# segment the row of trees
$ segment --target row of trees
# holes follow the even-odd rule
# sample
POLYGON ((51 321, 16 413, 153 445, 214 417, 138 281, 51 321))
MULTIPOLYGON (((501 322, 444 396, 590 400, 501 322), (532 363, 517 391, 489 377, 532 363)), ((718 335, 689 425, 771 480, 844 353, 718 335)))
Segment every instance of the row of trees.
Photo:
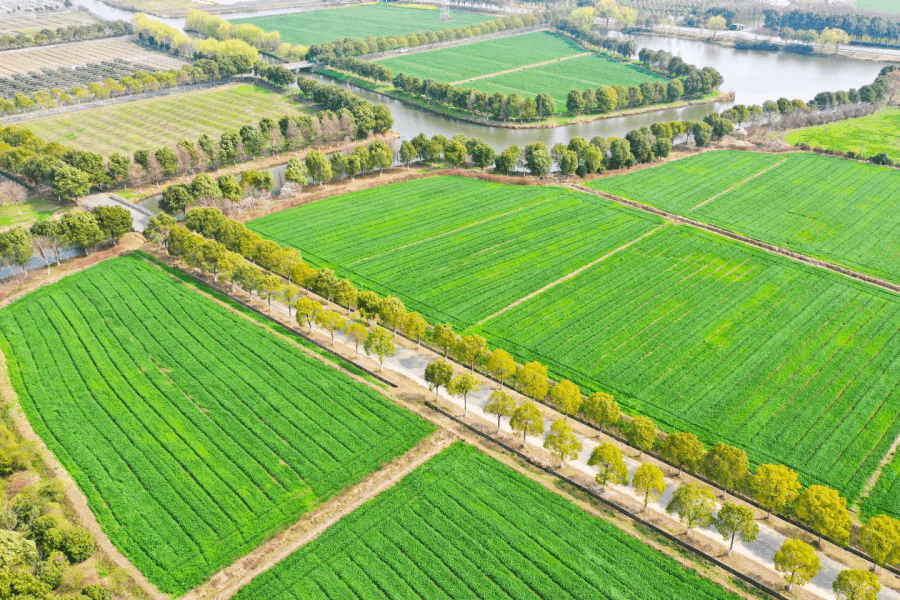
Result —
POLYGON ((771 9, 764 11, 765 27, 777 31, 787 28, 795 31, 800 30, 809 30, 819 33, 829 30, 841 30, 856 39, 869 39, 895 42, 900 39, 900 22, 896 19, 887 19, 881 16, 870 16, 862 14, 826 14, 822 12, 796 9, 788 11, 782 11, 771 9))
POLYGON ((258 50, 243 40, 237 39, 229 39, 220 41, 213 38, 201 39, 191 38, 172 26, 151 18, 139 12, 132 20, 132 25, 139 38, 150 45, 162 48, 180 56, 196 58, 210 58, 215 59, 227 56, 241 56, 253 63, 258 59, 258 50))
MULTIPOLYGON (((439 324, 430 329, 419 313, 409 312, 398 298, 357 290, 348 279, 341 280, 329 269, 311 269, 297 250, 264 239, 238 222, 227 218, 214 208, 188 210, 185 225, 198 235, 198 239, 217 242, 226 250, 284 278, 291 292, 289 305, 297 305, 297 319, 311 327, 320 310, 305 300, 302 307, 294 301, 301 287, 359 313, 364 320, 378 322, 386 331, 402 331, 413 341, 429 340, 446 358, 448 353, 473 372, 477 366, 500 381, 500 391, 509 384, 532 401, 551 404, 565 417, 579 415, 606 430, 618 430, 639 453, 653 452, 675 468, 701 474, 727 492, 743 492, 768 511, 794 515, 818 534, 845 546, 850 542, 852 529, 846 499, 829 487, 816 484, 803 489, 796 472, 782 465, 766 464, 751 472, 745 451, 720 442, 708 448, 693 433, 675 432, 663 437, 655 422, 641 415, 623 423, 621 408, 611 395, 600 392, 585 397, 578 386, 569 380, 551 381, 546 366, 534 361, 519 366, 505 349, 490 349, 484 338, 478 335, 458 336, 450 323, 439 324)), ((900 522, 884 515, 874 517, 860 530, 858 544, 880 566, 900 564, 900 522)), ((478 381, 462 380, 455 382, 446 366, 432 367, 426 377, 437 394, 441 386, 450 386, 466 403, 467 395, 477 389, 478 381)), ((548 448, 562 460, 572 457, 573 451, 563 452, 572 439, 563 425, 557 425, 554 439, 548 448)), ((167 238, 170 251, 183 256, 190 251, 206 257, 206 251, 185 250, 184 233, 172 229, 167 238)), ((537 407, 526 409, 535 418, 527 419, 530 428, 515 429, 524 436, 543 434, 543 420, 537 407)), ((275 285, 252 288, 266 298, 285 298, 283 288, 275 285)), ((513 416, 509 401, 499 396, 492 399, 503 412, 491 412, 500 416, 513 416)), ((230 269, 207 257, 205 269, 221 276, 230 269)), ((612 481, 617 469, 602 468, 597 482, 602 485, 612 481)), ((337 325, 322 325, 331 332, 343 330, 340 320, 337 325)))
POLYGON ((76 249, 86 254, 107 240, 116 244, 120 237, 132 229, 132 216, 125 208, 110 206, 97 206, 90 212, 68 212, 60 220, 49 220, 36 223, 28 230, 21 227, 13 227, 0 232, 0 267, 19 268, 18 276, 24 276, 28 265, 35 254, 39 255, 49 270, 52 263, 58 264, 64 249, 76 249))
POLYGON ((312 79, 300 76, 297 81, 298 87, 304 96, 327 110, 336 111, 347 110, 353 116, 357 129, 355 139, 363 139, 372 133, 378 134, 387 132, 393 125, 393 118, 388 107, 384 105, 373 105, 348 91, 337 86, 320 83, 312 79))
POLYGON ((77 24, 71 24, 64 27, 58 27, 54 29, 44 28, 35 33, 17 32, 0 35, 0 50, 30 47, 50 44, 58 42, 66 42, 96 39, 131 34, 133 30, 131 24, 120 20, 81 25, 77 24))
POLYGON ((347 38, 323 44, 310 46, 307 58, 323 63, 329 63, 336 58, 365 55, 392 50, 453 41, 515 29, 536 26, 547 21, 549 14, 536 11, 521 15, 508 16, 471 26, 435 31, 378 37, 370 34, 363 39, 347 38))
POLYGON ((260 50, 275 54, 283 58, 297 59, 305 57, 308 50, 307 46, 295 45, 281 41, 280 33, 276 31, 268 32, 257 26, 248 23, 240 24, 234 24, 221 17, 216 16, 194 9, 189 9, 186 16, 186 29, 195 31, 207 37, 222 41, 232 39, 239 39, 260 50))

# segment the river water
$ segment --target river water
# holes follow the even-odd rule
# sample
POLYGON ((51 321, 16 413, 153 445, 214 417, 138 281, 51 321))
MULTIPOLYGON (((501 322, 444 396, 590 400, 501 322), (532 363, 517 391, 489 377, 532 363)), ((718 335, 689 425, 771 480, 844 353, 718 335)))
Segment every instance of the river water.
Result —
MULTIPOLYGON (((662 36, 642 35, 632 36, 610 31, 609 35, 634 39, 639 48, 663 49, 699 67, 712 66, 723 75, 722 92, 735 91, 735 102, 745 104, 760 104, 766 100, 782 97, 810 100, 817 92, 857 88, 873 81, 880 69, 888 63, 858 60, 842 57, 821 57, 784 53, 742 51, 701 41, 662 36)), ((652 112, 546 129, 509 129, 459 121, 418 108, 348 84, 342 84, 370 102, 389 106, 395 119, 394 129, 407 140, 422 132, 429 137, 438 134, 450 137, 459 133, 482 139, 497 149, 540 141, 550 146, 558 142, 566 143, 573 137, 622 136, 630 130, 661 121, 699 119, 713 111, 726 109, 731 103, 714 103, 652 112)), ((74 0, 101 18, 130 20, 134 13, 109 6, 100 0, 74 0)), ((185 19, 160 19, 183 30, 185 19)), ((227 19, 250 16, 246 13, 221 15, 227 19)), ((327 78, 315 76, 319 80, 335 83, 327 78)))

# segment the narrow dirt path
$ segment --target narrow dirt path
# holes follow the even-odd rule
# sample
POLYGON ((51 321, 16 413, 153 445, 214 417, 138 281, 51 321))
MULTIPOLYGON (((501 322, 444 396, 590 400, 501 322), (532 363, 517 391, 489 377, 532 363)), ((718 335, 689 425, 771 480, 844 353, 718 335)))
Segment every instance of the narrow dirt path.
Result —
POLYGON ((564 57, 521 66, 511 69, 491 73, 449 83, 454 86, 463 84, 478 80, 491 78, 532 68, 539 67, 562 62, 573 59, 592 55, 593 53, 589 52, 585 52, 564 57))
POLYGON ((616 248, 596 259, 531 293, 517 300, 489 316, 477 322, 476 325, 480 325, 501 315, 511 309, 556 286, 579 275, 586 270, 654 234, 667 226, 667 223, 665 223, 616 248))
POLYGON ((314 540, 339 520, 379 494, 395 485, 408 474, 445 449, 455 438, 447 432, 440 429, 437 433, 423 440, 408 452, 398 457, 381 469, 372 473, 364 479, 304 516, 281 533, 214 575, 206 582, 183 596, 183 600, 219 600, 230 598, 242 587, 248 584, 252 579, 271 568, 301 547, 314 540))
POLYGON ((61 482, 67 502, 77 517, 78 524, 92 533, 101 552, 115 565, 127 573, 148 597, 154 600, 165 600, 170 597, 158 590, 115 546, 109 539, 97 520, 89 505, 88 500, 72 477, 34 429, 22 410, 9 376, 8 365, 5 355, 0 350, 0 399, 9 406, 9 414, 19 435, 33 444, 41 459, 61 482))
POLYGON ((785 158, 780 161, 748 177, 744 180, 718 193, 706 200, 691 208, 688 212, 691 212, 700 208, 720 197, 744 185, 750 181, 766 173, 787 162, 788 158, 785 158))

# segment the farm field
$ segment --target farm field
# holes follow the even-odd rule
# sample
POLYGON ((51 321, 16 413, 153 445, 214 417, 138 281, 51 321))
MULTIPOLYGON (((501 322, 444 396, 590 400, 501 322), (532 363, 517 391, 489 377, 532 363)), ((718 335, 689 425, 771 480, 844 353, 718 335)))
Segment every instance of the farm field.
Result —
POLYGON ((862 501, 862 512, 864 516, 869 517, 881 514, 887 515, 900 520, 900 452, 884 468, 875 486, 867 497, 862 501))
POLYGON ((896 170, 839 158, 803 153, 758 157, 735 151, 715 151, 693 156, 657 167, 595 181, 592 187, 723 227, 755 238, 900 283, 900 243, 895 234, 900 226, 900 174, 896 170), (758 166, 760 171, 772 167, 764 176, 747 180, 758 166), (708 200, 701 208, 690 209, 708 200))
POLYGON ((307 356, 289 343, 225 309, 137 255, 113 259, 34 292, 0 311, 0 340, 19 399, 31 423, 77 481, 108 537, 163 592, 177 595, 194 586, 324 500, 411 448, 434 427, 334 368, 307 356))
POLYGON ((371 34, 377 37, 416 32, 435 31, 478 24, 496 18, 490 15, 451 11, 452 21, 439 21, 440 10, 428 8, 400 7, 382 3, 366 5, 327 9, 289 14, 255 17, 231 20, 234 24, 247 23, 255 25, 266 31, 279 31, 282 41, 305 45, 321 44, 346 37, 362 39, 371 34))
POLYGON ((322 253, 330 257, 329 246, 344 245, 341 262, 321 261, 349 274, 367 288, 404 298, 410 309, 420 312, 432 323, 452 321, 459 327, 470 326, 528 293, 567 274, 607 252, 659 226, 663 220, 560 188, 513 188, 471 180, 447 177, 413 181, 396 187, 395 197, 363 192, 335 201, 316 202, 318 217, 296 208, 251 222, 248 226, 279 242, 311 249, 304 255, 315 262, 322 253), (447 202, 428 211, 434 222, 419 222, 421 227, 407 227, 397 214, 402 207, 431 196, 448 198, 447 202), (332 212, 337 213, 349 203, 366 208, 354 219, 322 229, 318 222, 332 212), (458 200, 474 196, 492 197, 491 204, 466 213, 458 200), (378 236, 359 244, 346 244, 348 234, 372 231, 378 236), (399 234, 411 237, 396 238, 391 235, 396 217, 399 234), (300 226, 295 216, 303 212, 305 227, 300 226), (547 242, 547 231, 553 231, 555 239, 547 242))
POLYGON ((602 85, 638 85, 645 81, 665 80, 664 78, 636 66, 598 55, 584 55, 585 51, 566 38, 550 32, 533 32, 524 34, 389 58, 377 61, 392 70, 394 74, 402 73, 422 79, 431 79, 491 93, 499 91, 508 94, 517 93, 528 97, 547 91, 554 98, 558 114, 566 111, 566 97, 571 89, 597 88, 602 85), (543 65, 547 61, 558 61, 543 65))
POLYGON ((520 221, 496 218, 471 228, 480 232, 481 246, 470 243, 459 228, 520 207, 509 196, 540 199, 555 188, 528 188, 438 177, 374 189, 292 209, 247 224, 266 236, 295 246, 317 264, 333 266, 361 286, 396 295, 434 323, 447 320, 515 353, 520 360, 540 360, 556 375, 578 381, 584 391, 609 390, 631 411, 649 415, 667 428, 693 431, 709 442, 723 441, 746 448, 754 462, 782 462, 799 471, 804 481, 829 484, 853 499, 900 431, 900 405, 891 397, 900 381, 900 301, 892 294, 683 226, 659 227, 659 221, 634 212, 633 224, 609 234, 602 223, 612 224, 632 213, 613 212, 602 198, 577 213, 599 219, 584 229, 569 221, 557 232, 542 222, 535 235, 520 221), (530 299, 524 298, 562 276, 607 256, 604 260, 530 299), (579 261, 561 259, 570 238, 594 251, 578 253, 579 261), (487 222, 511 225, 481 234, 487 222), (501 315, 497 307, 517 294, 522 301, 510 300, 501 315), (481 254, 495 253, 493 263, 482 262, 481 254), (500 265, 497 280, 487 264, 500 265), (489 208, 477 200, 491 197, 489 208))
POLYGON ((581 54, 585 51, 565 37, 544 31, 539 31, 432 50, 408 54, 375 61, 391 69, 395 75, 401 73, 419 78, 445 82, 454 82, 555 59, 581 54))
MULTIPOLYGON (((16 74, 26 74, 47 69, 54 70, 62 67, 70 70, 117 59, 138 65, 131 73, 144 67, 152 71, 181 68, 186 62, 167 54, 151 50, 139 45, 128 37, 115 37, 88 41, 4 51, 0 55, 0 78, 9 78, 16 74)), ((87 83, 95 80, 90 78, 87 83)))
POLYGON ((411 473, 399 483, 356 510, 237 593, 236 600, 281 600, 291 598, 384 598, 417 597, 438 598, 487 597, 534 598, 587 597, 638 600, 661 597, 707 599, 738 598, 721 587, 654 550, 605 521, 583 512, 580 508, 470 446, 456 443, 411 473))
POLYGON ((277 119, 284 115, 302 111, 302 106, 287 96, 257 86, 241 84, 180 93, 51 116, 27 122, 26 126, 40 136, 51 142, 59 142, 79 149, 97 152, 106 156, 113 152, 121 152, 130 157, 138 149, 154 150, 162 147, 172 147, 181 139, 196 140, 203 134, 216 138, 229 129, 238 129, 242 124, 255 123, 266 116, 277 119))
POLYGON ((43 29, 49 29, 54 30, 60 27, 66 27, 72 25, 82 25, 93 24, 99 22, 89 12, 78 10, 36 14, 4 15, 0 22, 0 35, 23 33, 29 34, 38 32, 43 29))
POLYGON ((784 135, 784 139, 793 145, 806 144, 813 148, 822 148, 846 152, 854 152, 858 156, 868 158, 884 152, 896 161, 900 160, 900 145, 894 132, 900 127, 900 108, 885 108, 867 116, 793 130, 784 135))

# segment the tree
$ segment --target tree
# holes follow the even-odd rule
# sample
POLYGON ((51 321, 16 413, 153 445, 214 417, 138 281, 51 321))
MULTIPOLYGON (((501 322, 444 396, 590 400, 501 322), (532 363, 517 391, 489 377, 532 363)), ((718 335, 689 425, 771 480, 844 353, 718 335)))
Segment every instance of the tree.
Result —
POLYGON ((464 417, 467 413, 467 394, 480 390, 480 382, 474 375, 467 373, 463 373, 452 380, 447 387, 449 393, 454 396, 462 396, 464 401, 464 417))
POLYGON ((103 234, 99 227, 95 218, 92 214, 84 212, 71 212, 65 214, 60 222, 62 237, 65 241, 66 245, 77 248, 85 254, 92 248, 98 244, 103 240, 103 234))
POLYGON ((418 153, 415 147, 409 142, 404 140, 401 144, 399 152, 400 161, 408 167, 418 157, 418 153))
POLYGON ((354 343, 355 351, 355 355, 358 356, 358 348, 360 343, 364 344, 368 336, 368 330, 363 324, 354 322, 347 327, 345 334, 348 341, 352 340, 354 343))
POLYGON ((297 299, 295 306, 295 316, 298 322, 306 321, 310 331, 312 331, 312 324, 317 317, 324 309, 320 303, 308 297, 304 296, 297 299))
POLYGON ((474 144, 470 152, 473 161, 479 168, 483 170, 488 166, 494 163, 496 157, 495 152, 492 147, 481 141, 474 144))
POLYGON ((243 189, 235 174, 225 174, 218 178, 217 183, 223 197, 234 202, 239 201, 243 196, 243 189))
POLYGON ((723 443, 718 443, 707 452, 700 464, 701 473, 723 488, 726 493, 734 488, 745 479, 748 469, 748 461, 746 453, 742 450, 727 445, 723 443))
POLYGON ((763 464, 758 466, 755 473, 750 480, 750 490, 755 500, 767 510, 767 520, 773 511, 783 511, 786 506, 796 500, 802 487, 800 483, 796 472, 783 465, 763 464))
POLYGON ((578 156, 574 151, 566 150, 562 154, 558 163, 560 172, 563 175, 567 177, 575 173, 579 166, 579 160, 578 156))
POLYGON ((500 389, 503 390, 503 384, 505 379, 516 373, 516 363, 512 356, 506 350, 498 349, 492 352, 488 358, 485 367, 486 369, 500 380, 500 389))
POLYGON ((393 153, 390 148, 384 141, 376 141, 371 144, 368 149, 370 158, 370 162, 373 168, 378 168, 380 172, 389 167, 393 164, 393 153))
POLYGON ((447 323, 443 324, 439 324, 435 326, 432 335, 432 342, 443 350, 443 357, 446 358, 448 350, 456 344, 456 336, 453 331, 452 324, 447 323))
POLYGON ((380 371, 383 371, 383 358, 386 356, 393 356, 396 351, 391 334, 385 329, 381 327, 376 327, 368 336, 364 344, 364 348, 367 355, 377 355, 380 365, 380 371))
POLYGON ((724 30, 726 27, 726 20, 723 16, 716 15, 709 18, 706 24, 706 28, 712 30, 714 33, 713 38, 715 38, 718 32, 724 30))
POLYGON ((411 312, 406 314, 404 321, 404 332, 407 337, 416 340, 418 348, 420 345, 421 339, 427 331, 427 323, 423 317, 418 312, 411 312))
POLYGON ((160 208, 170 214, 185 213, 188 206, 191 206, 194 202, 194 198, 189 187, 185 184, 175 184, 168 187, 163 193, 159 203, 160 208))
POLYGON ((555 112, 555 102, 550 94, 545 92, 541 92, 535 98, 536 102, 537 114, 542 119, 551 115, 555 112))
POLYGON ((508 174, 516 169, 521 151, 518 146, 513 145, 509 147, 496 156, 494 163, 495 165, 495 170, 508 174))
POLYGON ((346 306, 348 310, 348 315, 351 313, 357 302, 359 292, 348 279, 344 278, 337 283, 334 287, 333 293, 335 302, 346 306))
POLYGON ((837 600, 877 600, 877 596, 881 589, 881 585, 875 574, 864 570, 853 570, 847 569, 840 572, 832 585, 833 590, 837 600))
POLYGON ((859 543, 861 547, 872 559, 877 570, 877 566, 888 566, 900 563, 900 521, 884 515, 871 517, 867 523, 860 528, 859 535, 859 543))
POLYGON ((540 142, 535 142, 525 146, 524 153, 526 167, 530 173, 540 179, 549 173, 552 166, 552 159, 549 152, 544 144, 540 142))
POLYGON ((620 408, 618 404, 610 394, 600 392, 595 393, 588 397, 584 404, 583 411, 588 418, 597 423, 604 428, 610 427, 618 423, 620 416, 620 408))
POLYGON ((216 181, 210 176, 204 173, 200 173, 192 181, 190 187, 190 191, 195 201, 202 201, 206 203, 213 201, 218 202, 222 197, 222 192, 216 181))
POLYGON ((579 89, 573 89, 569 91, 566 102, 567 110, 574 115, 578 115, 584 111, 585 105, 583 94, 579 89))
POLYGON ((157 244, 163 245, 167 245, 167 239, 169 231, 175 226, 177 222, 175 218, 165 213, 161 213, 150 218, 147 226, 144 231, 144 236, 151 241, 157 244))
POLYGON ((646 451, 651 449, 657 441, 658 429, 655 423, 647 417, 643 416, 637 416, 632 421, 627 433, 628 443, 639 450, 639 457, 646 451))
POLYGON ((459 340, 456 346, 456 353, 460 361, 470 364, 471 372, 474 372, 474 366, 476 362, 479 362, 488 356, 489 351, 486 340, 482 337, 477 335, 469 335, 459 340))
POLYGON ((714 521, 715 526, 725 541, 730 541, 729 551, 725 554, 730 554, 736 537, 740 537, 741 541, 748 542, 755 541, 759 533, 759 528, 755 520, 753 511, 748 507, 732 503, 725 503, 719 511, 714 521))
POLYGON ((123 207, 117 206, 97 206, 91 211, 97 222, 98 226, 105 236, 110 239, 116 244, 122 235, 132 230, 132 216, 130 212, 123 207))
POLYGON ((599 467, 595 480, 602 490, 605 490, 605 486, 610 483, 622 485, 628 483, 629 472, 623 458, 621 450, 616 446, 607 442, 603 442, 594 449, 588 461, 587 465, 599 467))
POLYGON ((284 175, 285 181, 304 186, 308 184, 306 165, 296 158, 291 158, 288 162, 286 166, 284 175))
POLYGON ((453 167, 460 167, 465 163, 467 155, 466 147, 458 141, 452 141, 444 148, 444 157, 453 167))
POLYGON ((332 169, 331 164, 327 156, 322 152, 318 150, 311 150, 307 155, 305 159, 305 165, 309 174, 314 180, 324 184, 324 183, 332 178, 332 169))
POLYGON ((582 444, 574 432, 570 424, 565 420, 557 420, 551 423, 550 431, 546 436, 544 442, 543 447, 549 451, 560 460, 560 466, 563 466, 565 460, 573 460, 577 458, 579 453, 582 449, 582 444))
POLYGON ((398 298, 391 296, 386 296, 381 302, 379 310, 379 314, 385 327, 389 327, 396 333, 397 326, 402 324, 406 313, 405 305, 398 298))
POLYGON ((818 40, 823 48, 828 45, 834 45, 836 55, 841 44, 850 44, 849 35, 844 30, 837 28, 825 28, 819 36, 818 40))
POLYGON ((580 390, 578 386, 567 379, 562 379, 552 389, 550 393, 551 400, 558 410, 563 413, 566 418, 570 415, 577 414, 581 407, 582 403, 582 398, 580 390))
POLYGON ((852 523, 847 508, 847 500, 839 495, 837 491, 823 485, 813 485, 806 489, 798 498, 796 504, 796 513, 799 518, 809 524, 812 529, 820 536, 819 542, 821 545, 821 537, 827 536, 843 547, 849 542, 852 523))
POLYGON ((9 530, 0 530, 0 568, 6 570, 10 570, 21 565, 29 564, 35 562, 38 557, 35 542, 26 538, 21 534, 17 532, 9 530))
POLYGON ((689 433, 678 432, 668 435, 662 444, 660 451, 661 457, 678 468, 678 476, 684 467, 690 470, 696 469, 700 463, 705 453, 705 448, 696 435, 689 433))
POLYGON ((522 446, 525 446, 527 435, 537 436, 543 434, 544 430, 544 423, 542 414, 539 408, 532 402, 525 402, 514 410, 510 420, 510 426, 514 432, 522 433, 523 437, 522 446))
POLYGON ((91 186, 91 182, 87 173, 64 163, 60 163, 52 170, 51 177, 51 186, 54 192, 61 201, 70 202, 89 193, 91 186))
POLYGON ((0 233, 0 259, 3 263, 11 266, 15 265, 20 267, 24 273, 26 265, 30 262, 33 252, 31 235, 28 231, 21 227, 14 227, 0 233))
POLYGON ((451 365, 445 361, 441 360, 435 360, 427 365, 425 371, 425 380, 429 385, 429 389, 434 389, 436 394, 436 399, 439 399, 439 390, 441 386, 446 386, 451 382, 453 375, 453 371, 451 365))
POLYGON ((692 529, 698 526, 706 526, 713 523, 715 507, 715 497, 710 489, 695 484, 688 483, 680 486, 676 489, 666 507, 666 513, 675 514, 686 524, 685 536, 692 529))
POLYGON ((331 338, 332 346, 334 343, 334 334, 336 330, 343 330, 347 325, 347 319, 335 311, 325 310, 315 316, 316 323, 331 334, 331 338))
POLYGON ((363 291, 358 294, 357 303, 360 314, 366 319, 370 321, 378 317, 380 310, 382 300, 374 291, 363 291))
POLYGON ((514 399, 507 393, 499 390, 493 392, 490 397, 488 402, 484 407, 484 411, 489 414, 497 414, 497 432, 500 433, 500 422, 502 416, 511 417, 516 409, 516 404, 514 399))
POLYGON ((533 361, 525 364, 519 370, 517 374, 517 382, 519 390, 525 395, 535 400, 541 401, 546 397, 549 387, 547 372, 547 367, 537 362, 533 361))
POLYGON ((651 498, 655 501, 662 496, 666 488, 662 470, 655 466, 650 464, 642 464, 635 472, 632 482, 633 487, 644 496, 643 505, 645 511, 651 498))
POLYGON ((813 547, 801 540, 788 538, 774 555, 774 566, 783 576, 788 584, 787 589, 790 591, 795 583, 802 585, 806 583, 816 576, 822 567, 813 547))

